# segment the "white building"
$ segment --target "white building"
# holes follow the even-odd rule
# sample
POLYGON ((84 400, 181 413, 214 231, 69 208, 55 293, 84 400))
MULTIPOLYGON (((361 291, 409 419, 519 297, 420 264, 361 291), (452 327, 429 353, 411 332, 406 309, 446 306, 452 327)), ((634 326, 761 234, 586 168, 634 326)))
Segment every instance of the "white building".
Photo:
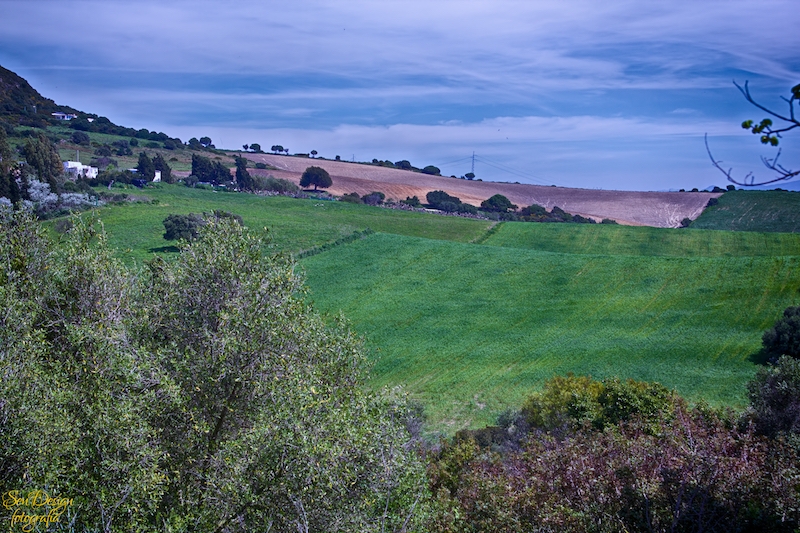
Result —
POLYGON ((55 112, 50 114, 58 120, 68 120, 66 121, 79 117, 75 114, 70 114, 59 112, 55 112))
POLYGON ((65 161, 63 164, 65 173, 72 175, 77 179, 79 177, 84 177, 90 179, 96 178, 98 174, 98 168, 85 165, 79 162, 71 161, 65 161))

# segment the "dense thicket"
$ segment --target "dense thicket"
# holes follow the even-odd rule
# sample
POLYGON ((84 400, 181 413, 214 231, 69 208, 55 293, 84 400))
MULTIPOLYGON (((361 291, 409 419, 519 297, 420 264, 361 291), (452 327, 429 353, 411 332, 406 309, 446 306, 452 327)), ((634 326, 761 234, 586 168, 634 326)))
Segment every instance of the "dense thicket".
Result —
MULTIPOLYGON (((401 395, 373 395, 363 391, 364 361, 359 341, 342 323, 326 324, 302 299, 302 281, 290 259, 264 253, 265 242, 229 218, 207 220, 195 242, 185 244, 175 262, 152 261, 144 273, 129 272, 112 256, 102 232, 78 219, 57 247, 29 213, 4 211, 0 217, 0 484, 4 490, 44 490, 52 496, 75 498, 51 529, 87 531, 378 531, 417 530, 426 503, 424 473, 404 425, 408 413, 401 395)), ((19 510, 38 514, 48 510, 19 504, 19 510)))

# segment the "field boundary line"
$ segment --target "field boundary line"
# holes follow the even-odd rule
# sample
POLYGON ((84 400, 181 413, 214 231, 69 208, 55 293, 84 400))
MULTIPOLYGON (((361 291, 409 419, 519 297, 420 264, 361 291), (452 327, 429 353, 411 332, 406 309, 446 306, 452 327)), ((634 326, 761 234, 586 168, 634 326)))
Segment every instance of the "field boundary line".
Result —
POLYGON ((341 245, 347 244, 366 237, 376 232, 370 228, 367 228, 363 230, 356 230, 351 234, 340 238, 334 241, 310 248, 310 249, 301 251, 293 255, 296 260, 299 260, 308 257, 313 256, 341 245))
POLYGON ((483 244, 486 240, 497 232, 504 223, 497 221, 491 224, 483 234, 469 242, 472 244, 483 244))

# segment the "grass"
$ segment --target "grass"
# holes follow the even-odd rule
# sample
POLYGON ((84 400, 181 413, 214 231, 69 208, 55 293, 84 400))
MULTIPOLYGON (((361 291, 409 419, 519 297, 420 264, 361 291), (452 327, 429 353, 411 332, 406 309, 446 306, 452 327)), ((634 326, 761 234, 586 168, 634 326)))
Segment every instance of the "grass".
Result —
POLYGON ((126 191, 141 196, 147 202, 105 207, 97 211, 122 259, 137 264, 174 243, 163 240, 163 220, 168 214, 223 210, 240 214, 250 228, 270 227, 275 250, 297 253, 337 241, 344 243, 301 260, 313 300, 326 313, 342 310, 365 339, 375 363, 371 384, 375 387, 402 384, 425 405, 433 428, 451 433, 462 427, 478 427, 492 422, 501 410, 518 407, 524 398, 550 377, 571 372, 601 378, 615 376, 662 382, 692 400, 739 407, 745 405, 745 385, 758 366, 751 356, 759 349, 761 335, 787 306, 797 304, 800 279, 794 274, 800 260, 800 235, 791 234, 643 228, 603 225, 500 223, 384 209, 346 203, 214 192, 164 184, 160 188, 126 191), (353 236, 369 228, 377 232, 355 240, 353 236))
POLYGON ((693 229, 672 229, 608 225, 568 224, 502 223, 497 226, 489 237, 482 242, 486 245, 519 248, 562 253, 675 257, 715 257, 800 255, 800 238, 792 234, 719 231, 700 231, 693 229))
MULTIPOLYGON (((520 406, 523 398, 549 378, 570 372, 601 378, 615 376, 661 382, 694 401, 705 400, 718 405, 744 406, 746 385, 757 366, 750 356, 759 349, 761 335, 788 305, 796 304, 800 281, 795 274, 799 258, 718 254, 704 257, 684 251, 658 256, 544 252, 532 249, 464 244, 383 234, 378 234, 303 260, 314 302, 320 309, 333 313, 341 310, 366 337, 375 361, 373 380, 374 386, 404 384, 426 407, 434 428, 450 433, 462 427, 478 427, 492 422, 501 410, 520 406)), ((528 224, 523 228, 538 232, 538 225, 528 224)), ((559 231, 578 231, 574 225, 559 231)))
POLYGON ((369 228, 375 231, 420 237, 439 238, 461 242, 467 242, 480 236, 492 223, 456 217, 443 217, 434 215, 337 202, 308 199, 304 200, 285 197, 264 197, 247 194, 215 192, 176 185, 163 184, 159 187, 142 190, 132 188, 123 191, 158 203, 132 203, 102 208, 97 212, 109 234, 110 244, 120 250, 120 257, 130 264, 148 259, 157 251, 174 244, 163 239, 163 221, 168 215, 207 212, 219 209, 242 215, 245 225, 254 228, 269 228, 274 248, 278 251, 297 252, 310 249, 369 228))
POLYGON ((772 232, 800 232, 800 194, 796 192, 782 191, 731 191, 720 196, 718 205, 706 209, 701 216, 692 223, 691 228, 743 231, 772 232))

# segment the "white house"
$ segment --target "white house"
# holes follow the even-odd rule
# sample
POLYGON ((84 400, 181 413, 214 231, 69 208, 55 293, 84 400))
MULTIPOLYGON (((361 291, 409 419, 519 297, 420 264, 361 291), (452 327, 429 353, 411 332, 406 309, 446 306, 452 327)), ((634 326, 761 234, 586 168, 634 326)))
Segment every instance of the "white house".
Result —
POLYGON ((85 165, 79 162, 71 161, 65 161, 63 164, 65 173, 75 176, 75 180, 78 176, 90 179, 96 178, 98 174, 98 168, 85 165))
POLYGON ((59 112, 55 112, 50 114, 58 120, 71 120, 78 117, 76 114, 70 114, 59 112))

